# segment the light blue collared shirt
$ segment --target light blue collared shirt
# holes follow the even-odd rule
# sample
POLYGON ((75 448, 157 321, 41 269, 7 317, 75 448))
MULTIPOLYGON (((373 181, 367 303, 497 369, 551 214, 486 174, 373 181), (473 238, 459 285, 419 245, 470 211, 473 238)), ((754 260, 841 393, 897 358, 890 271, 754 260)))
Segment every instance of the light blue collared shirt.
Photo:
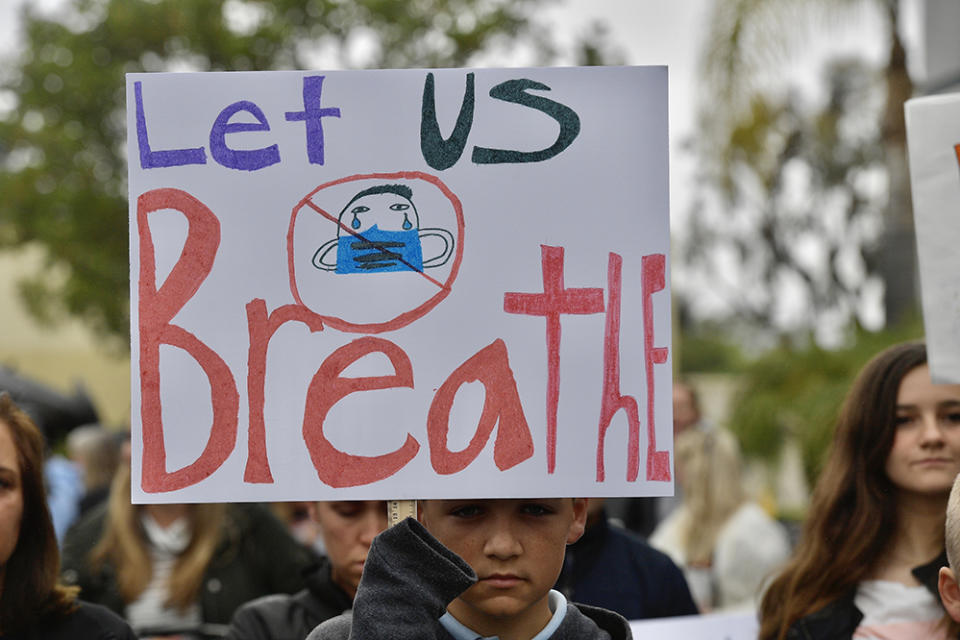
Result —
MULTIPOLYGON (((564 618, 567 608, 567 601, 563 594, 555 590, 550 590, 548 597, 548 604, 553 614, 549 623, 531 640, 548 640, 560 626, 564 618)), ((447 611, 439 620, 444 629, 453 636, 455 640, 498 640, 497 636, 484 637, 462 624, 447 611)))

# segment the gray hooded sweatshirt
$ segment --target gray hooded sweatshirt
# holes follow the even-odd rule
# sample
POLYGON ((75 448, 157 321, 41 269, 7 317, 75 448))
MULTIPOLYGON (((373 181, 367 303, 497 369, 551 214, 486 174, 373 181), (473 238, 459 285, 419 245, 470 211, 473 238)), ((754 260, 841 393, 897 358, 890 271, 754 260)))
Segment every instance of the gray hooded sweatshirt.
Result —
MULTIPOLYGON (((452 636, 440 624, 439 619, 446 611, 446 606, 476 582, 477 576, 468 564, 438 541, 416 520, 409 518, 377 536, 368 555, 352 612, 326 621, 312 631, 306 640, 451 640, 452 636)), ((632 636, 628 622, 622 616, 604 609, 569 603, 563 621, 550 640, 631 640, 632 636)))

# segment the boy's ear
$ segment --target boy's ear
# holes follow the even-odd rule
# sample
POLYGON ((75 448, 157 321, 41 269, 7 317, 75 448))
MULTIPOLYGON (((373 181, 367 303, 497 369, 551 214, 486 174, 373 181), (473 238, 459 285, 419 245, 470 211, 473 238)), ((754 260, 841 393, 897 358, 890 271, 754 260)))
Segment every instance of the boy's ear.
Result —
POLYGON ((938 588, 944 608, 954 621, 960 622, 960 588, 953 570, 948 567, 941 567, 939 574, 938 588))
POLYGON ((567 544, 571 544, 577 541, 584 533, 587 517, 587 508, 588 498, 575 498, 573 501, 573 507, 574 517, 569 528, 567 540, 567 544))

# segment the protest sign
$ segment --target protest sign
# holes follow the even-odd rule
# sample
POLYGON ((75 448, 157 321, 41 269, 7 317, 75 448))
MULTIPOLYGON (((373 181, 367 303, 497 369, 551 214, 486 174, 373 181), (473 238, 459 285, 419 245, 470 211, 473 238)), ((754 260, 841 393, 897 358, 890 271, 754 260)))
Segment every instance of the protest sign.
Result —
POLYGON ((669 495, 672 491, 667 95, 666 68, 589 68, 138 74, 127 75, 131 266, 133 499, 142 502, 669 495))
POLYGON ((759 625, 756 612, 742 612, 718 613, 712 614, 666 618, 630 622, 631 628, 634 638, 656 638, 660 640, 756 640, 759 632, 759 625))
POLYGON ((919 260, 923 312, 931 375, 936 383, 960 383, 960 250, 960 168, 960 94, 911 99, 905 105, 912 192, 919 260))

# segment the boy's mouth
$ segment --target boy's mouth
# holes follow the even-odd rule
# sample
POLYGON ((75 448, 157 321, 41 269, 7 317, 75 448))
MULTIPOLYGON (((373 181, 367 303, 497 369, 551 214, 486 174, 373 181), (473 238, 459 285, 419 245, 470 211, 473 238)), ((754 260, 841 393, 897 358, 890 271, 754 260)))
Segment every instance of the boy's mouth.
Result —
POLYGON ((481 580, 481 582, 495 588, 504 589, 511 588, 521 583, 524 580, 515 574, 503 573, 496 573, 485 576, 481 580))

